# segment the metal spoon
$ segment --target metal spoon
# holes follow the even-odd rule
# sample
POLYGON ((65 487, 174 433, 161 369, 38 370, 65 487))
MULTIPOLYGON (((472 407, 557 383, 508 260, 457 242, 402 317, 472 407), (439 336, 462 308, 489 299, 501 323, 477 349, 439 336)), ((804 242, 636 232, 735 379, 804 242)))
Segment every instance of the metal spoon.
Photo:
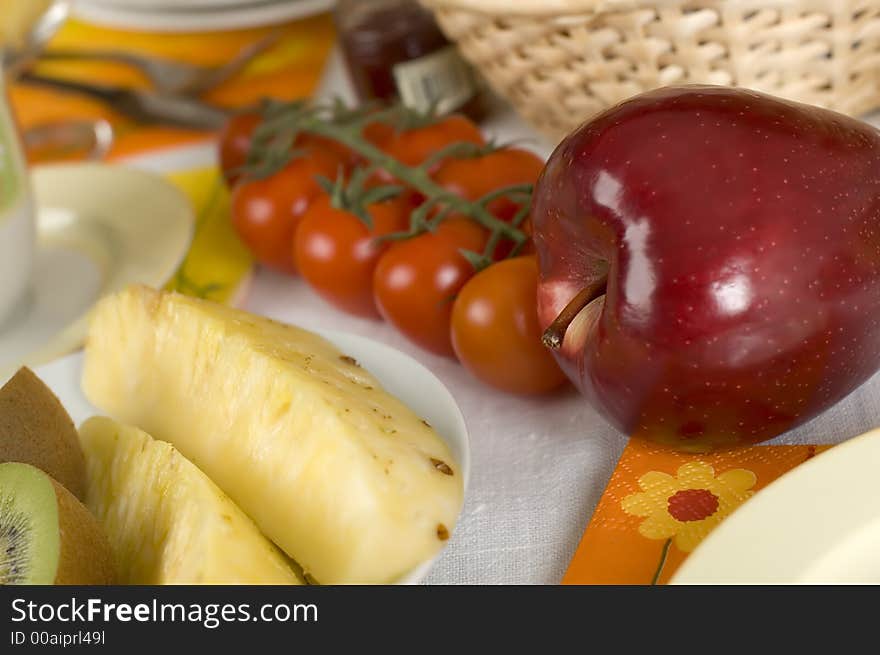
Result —
POLYGON ((67 161, 102 160, 113 143, 113 127, 106 121, 99 119, 94 121, 87 120, 77 121, 61 121, 41 124, 23 131, 22 140, 29 164, 67 161))

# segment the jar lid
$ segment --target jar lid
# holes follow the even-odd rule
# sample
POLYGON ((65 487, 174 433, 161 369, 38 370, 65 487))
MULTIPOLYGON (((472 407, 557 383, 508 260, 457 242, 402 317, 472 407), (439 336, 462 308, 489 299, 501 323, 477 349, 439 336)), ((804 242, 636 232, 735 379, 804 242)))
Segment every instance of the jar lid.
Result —
POLYGON ((337 10, 337 22, 347 42, 363 47, 378 46, 384 43, 423 33, 431 34, 435 32, 442 34, 436 24, 430 11, 415 2, 404 0, 390 0, 379 2, 340 3, 337 10))

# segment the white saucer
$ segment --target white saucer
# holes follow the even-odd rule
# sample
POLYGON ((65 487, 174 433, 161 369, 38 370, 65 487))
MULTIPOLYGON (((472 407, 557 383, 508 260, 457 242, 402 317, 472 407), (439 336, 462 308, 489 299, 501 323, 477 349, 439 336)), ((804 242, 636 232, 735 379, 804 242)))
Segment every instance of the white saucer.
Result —
POLYGON ((180 11, 206 9, 219 9, 242 8, 263 2, 300 2, 304 0, 77 0, 79 4, 99 5, 127 10, 146 11, 155 13, 165 11, 180 11))
MULTIPOLYGON (((424 366, 409 356, 389 346, 358 335, 332 331, 319 331, 319 333, 333 343, 343 352, 353 357, 375 376, 386 390, 396 396, 415 412, 427 420, 448 445, 462 473, 464 489, 466 494, 470 473, 469 439, 463 416, 454 398, 441 381, 424 366)), ((67 410, 76 425, 101 412, 92 406, 81 391, 82 353, 77 353, 35 369, 35 373, 53 390, 67 410)), ((420 565, 397 582, 397 584, 417 584, 425 578, 439 555, 420 565)), ((5 382, 6 376, 0 375, 0 382, 5 382)))
POLYGON ((880 456, 880 430, 875 430, 835 447, 800 465, 757 493, 710 533, 682 565, 671 580, 673 584, 880 584, 880 484, 877 473, 880 456))
POLYGON ((37 214, 38 242, 31 290, 15 312, 0 325, 0 375, 7 374, 22 364, 37 365, 69 352, 81 346, 86 333, 88 311, 101 296, 137 282, 157 287, 161 286, 173 275, 186 253, 193 235, 194 215, 188 199, 172 185, 157 175, 125 167, 96 164, 63 164, 33 167, 31 177, 37 214))
POLYGON ((234 30, 277 24, 307 17, 330 10, 335 0, 270 0, 240 6, 184 8, 122 6, 97 0, 82 0, 74 4, 72 11, 75 17, 84 21, 111 28, 167 32, 200 32, 234 30))

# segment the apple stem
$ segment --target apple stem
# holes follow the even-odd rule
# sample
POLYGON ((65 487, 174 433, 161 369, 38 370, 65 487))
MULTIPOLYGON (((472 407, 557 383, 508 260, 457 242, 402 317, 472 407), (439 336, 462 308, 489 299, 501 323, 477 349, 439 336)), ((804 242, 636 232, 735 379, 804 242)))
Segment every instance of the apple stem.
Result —
POLYGON ((584 288, 570 301, 542 335, 542 344, 552 350, 558 350, 562 347, 568 327, 580 312, 590 303, 605 293, 606 280, 604 279, 584 288))

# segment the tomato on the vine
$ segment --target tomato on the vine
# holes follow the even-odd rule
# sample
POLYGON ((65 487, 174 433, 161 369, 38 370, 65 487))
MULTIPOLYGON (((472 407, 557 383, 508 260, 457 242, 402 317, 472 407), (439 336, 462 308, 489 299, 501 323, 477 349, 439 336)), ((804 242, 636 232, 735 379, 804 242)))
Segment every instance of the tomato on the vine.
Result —
POLYGON ((310 154, 319 151, 323 151, 331 156, 335 156, 343 167, 347 170, 359 162, 359 157, 349 148, 343 144, 330 138, 309 134, 301 134, 295 139, 294 148, 299 150, 303 150, 310 154))
POLYGON ((463 249, 482 253, 488 237, 486 230, 467 218, 451 218, 442 222, 435 231, 394 243, 381 258, 374 274, 373 286, 376 304, 382 317, 409 339, 427 350, 442 355, 453 356, 450 334, 450 324, 454 297, 475 272, 473 265, 459 252, 463 249))
POLYGON ((374 121, 365 126, 363 132, 363 137, 373 145, 381 149, 386 145, 395 134, 395 130, 390 124, 379 121, 374 121))
POLYGON ((297 229, 294 248, 294 259, 300 274, 315 292, 338 308, 355 315, 371 318, 379 318, 372 287, 374 271, 383 252, 389 247, 391 243, 378 241, 376 237, 407 230, 410 207, 406 200, 400 197, 368 205, 366 210, 370 218, 371 228, 354 213, 334 207, 330 196, 324 194, 316 198, 303 216, 297 229))
MULTIPOLYGON (((503 148, 478 157, 451 158, 444 161, 433 175, 435 181, 449 191, 465 199, 475 201, 496 190, 506 187, 517 185, 534 184, 538 179, 544 167, 544 161, 532 152, 517 148, 503 148)), ((504 220, 511 221, 522 205, 509 197, 501 197, 492 201, 487 207, 494 215, 504 220)))
MULTIPOLYGON (((219 158, 220 168, 228 186, 232 187, 242 176, 242 169, 247 162, 252 145, 254 133, 262 122, 262 114, 257 111, 238 113, 229 119, 219 135, 219 158)), ((348 169, 360 160, 352 150, 339 142, 329 138, 308 134, 301 134, 296 139, 293 147, 298 150, 302 150, 310 155, 319 151, 327 151, 326 154, 334 157, 348 169)))
POLYGON ((455 353, 461 363, 478 379, 498 389, 519 394, 543 394, 560 387, 567 379, 551 354, 542 344, 536 305, 538 266, 534 255, 505 260, 492 265, 471 278, 459 293, 452 309, 451 337, 455 353))
POLYGON ((436 153, 453 143, 468 142, 477 145, 485 145, 485 140, 478 126, 462 115, 451 115, 426 125, 393 132, 383 145, 383 149, 394 158, 409 166, 416 166, 423 163, 436 153))
POLYGON ((247 161, 252 142, 254 132, 261 122, 262 118, 259 112, 253 111, 236 114, 229 119, 221 131, 219 137, 219 160, 221 171, 228 185, 233 186, 241 176, 241 169, 247 161))
POLYGON ((243 179, 234 188, 232 196, 232 216, 234 227, 242 240, 260 263, 284 272, 295 273, 296 269, 293 259, 293 241, 298 223, 312 201, 322 190, 315 177, 321 175, 334 180, 342 163, 337 155, 320 147, 302 156, 294 158, 284 168, 265 178, 257 179, 243 179))

